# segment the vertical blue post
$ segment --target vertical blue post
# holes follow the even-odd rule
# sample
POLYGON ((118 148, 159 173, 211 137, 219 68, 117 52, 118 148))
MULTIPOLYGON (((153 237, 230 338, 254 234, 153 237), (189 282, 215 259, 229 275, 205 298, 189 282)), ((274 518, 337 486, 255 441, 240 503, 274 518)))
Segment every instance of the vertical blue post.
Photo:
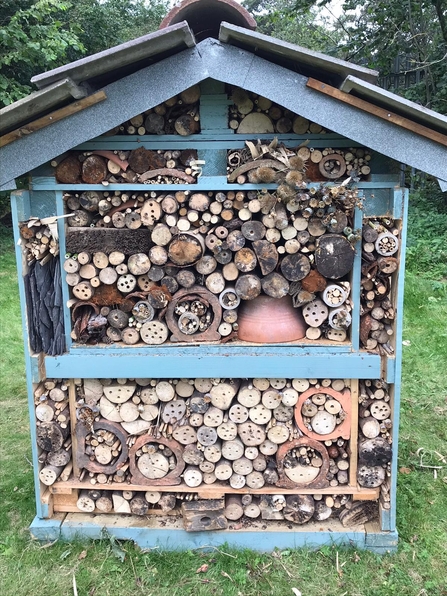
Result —
MULTIPOLYGON (((233 132, 228 128, 228 106, 230 102, 227 97, 225 91, 225 84, 208 79, 201 83, 200 113, 201 135, 208 135, 214 142, 218 134, 233 132)), ((198 150, 198 157, 206 162, 203 171, 205 176, 225 176, 227 160, 227 149, 218 149, 212 147, 198 150)))
POLYGON ((396 301, 396 307, 397 317, 395 335, 395 379, 393 405, 393 452, 391 470, 391 488, 390 492, 391 500, 391 508, 388 515, 382 517, 382 529, 394 531, 396 528, 396 505, 398 461, 399 417, 400 412, 401 396, 402 354, 403 317, 404 295, 405 265, 405 255, 407 236, 408 204, 409 193, 408 189, 402 188, 396 188, 394 192, 394 202, 396 215, 402 217, 402 224, 400 244, 400 266, 398 272, 398 287, 396 301))
POLYGON ((34 403, 33 374, 34 367, 32 362, 36 358, 31 356, 29 342, 28 324, 24 278, 26 274, 26 264, 21 246, 21 241, 19 226, 19 222, 28 220, 31 217, 30 192, 23 190, 11 192, 11 208, 13 223, 15 247, 16 258, 18 273, 18 284, 22 315, 22 325, 24 341, 24 351, 27 385, 28 404, 30 420, 30 428, 33 472, 35 488, 35 492, 36 512, 38 517, 42 518, 44 513, 40 497, 39 465, 37 447, 35 408, 34 403))

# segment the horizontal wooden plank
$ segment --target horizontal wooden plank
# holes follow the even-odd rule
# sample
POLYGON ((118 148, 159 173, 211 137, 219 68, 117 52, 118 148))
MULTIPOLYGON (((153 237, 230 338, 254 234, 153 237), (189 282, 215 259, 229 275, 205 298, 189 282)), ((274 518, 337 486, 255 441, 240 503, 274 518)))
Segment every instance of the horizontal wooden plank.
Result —
POLYGON ((81 99, 87 95, 87 89, 76 85, 68 76, 40 90, 32 92, 31 94, 5 107, 0 109, 0 133, 4 133, 7 129, 12 129, 18 126, 22 123, 36 117, 45 112, 55 107, 65 101, 75 99, 81 99))
POLYGON ((315 353, 315 349, 299 347, 285 348, 241 348, 216 346, 198 348, 171 348, 149 347, 144 350, 123 349, 110 352, 107 348, 90 352, 84 348, 81 353, 76 354, 77 348, 72 348, 72 353, 60 356, 45 358, 45 365, 48 378, 68 378, 72 377, 95 378, 109 378, 111 369, 115 377, 132 378, 140 377, 143 370, 146 377, 160 378, 185 377, 213 377, 226 378, 230 374, 235 378, 259 377, 336 378, 351 378, 354 373, 357 378, 380 378, 380 356, 370 354, 334 353, 329 349, 324 353, 315 353), (214 353, 210 352, 211 348, 215 348, 214 353))
MULTIPOLYGON (((123 184, 94 185, 82 184, 57 184, 54 178, 32 178, 31 187, 32 191, 51 190, 57 190, 83 192, 88 190, 105 191, 142 191, 146 192, 151 191, 160 191, 162 192, 184 190, 222 191, 223 192, 231 190, 239 191, 258 190, 266 189, 273 190, 277 189, 277 184, 228 184, 225 176, 203 176, 199 179, 197 184, 123 184)), ((361 182, 356 185, 358 189, 376 189, 383 188, 394 189, 397 183, 390 179, 386 181, 361 182)), ((315 187, 320 182, 312 182, 307 184, 307 188, 315 187)), ((328 181, 325 185, 330 186, 334 184, 328 181)))
MULTIPOLYGON (((234 494, 238 495, 249 494, 257 495, 270 494, 314 494, 317 492, 320 494, 341 494, 352 495, 355 500, 375 500, 379 498, 380 488, 367 489, 357 486, 341 486, 324 488, 319 490, 298 488, 292 489, 284 489, 272 486, 265 486, 259 489, 251 489, 247 486, 241 489, 234 489, 230 486, 219 483, 191 488, 185 484, 181 484, 172 486, 159 486, 128 484, 129 483, 114 483, 103 485, 99 484, 93 485, 88 481, 70 480, 62 484, 68 485, 73 489, 81 489, 88 490, 95 488, 102 490, 109 490, 150 491, 176 493, 198 493, 201 499, 216 499, 221 497, 226 494, 234 494)), ((60 483, 56 482, 51 488, 52 491, 57 488, 60 483)))
POLYGON ((142 146, 147 148, 182 149, 192 147, 200 147, 205 144, 216 148, 216 143, 224 143, 224 147, 235 148, 245 146, 245 140, 270 140, 275 136, 281 142, 295 146, 307 141, 314 146, 327 146, 340 147, 347 146, 351 147, 360 146, 360 144, 334 133, 297 135, 293 134, 264 134, 238 135, 231 129, 224 130, 220 129, 217 136, 205 130, 198 134, 185 137, 177 135, 164 135, 160 137, 156 135, 146 135, 142 136, 132 135, 101 136, 76 146, 75 150, 90 150, 99 146, 103 147, 123 149, 124 145, 128 148, 135 148, 142 146), (111 146, 116 144, 116 148, 111 146))
POLYGON ((368 113, 429 139, 447 147, 447 136, 407 118, 371 103, 365 100, 358 98, 310 77, 306 86, 332 97, 368 113))
POLYGON ((0 137, 0 147, 3 147, 23 137, 33 133, 83 110, 105 100, 107 96, 104 91, 99 91, 89 96, 83 98, 36 120, 0 137))

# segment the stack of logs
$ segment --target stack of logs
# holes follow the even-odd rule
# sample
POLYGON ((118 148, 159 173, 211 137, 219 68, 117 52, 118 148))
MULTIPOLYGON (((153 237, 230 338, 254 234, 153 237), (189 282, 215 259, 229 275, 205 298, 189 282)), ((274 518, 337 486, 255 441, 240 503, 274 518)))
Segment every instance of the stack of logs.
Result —
MULTIPOLYGON (((74 495, 78 510, 89 513, 150 514, 182 516, 185 529, 192 531, 241 528, 258 520, 298 524, 337 517, 345 527, 366 523, 377 516, 377 502, 356 502, 347 494, 337 494, 337 487, 349 486, 350 450, 350 381, 346 379, 203 379, 142 379, 75 379, 71 381, 45 380, 35 388, 37 442, 40 449, 40 480, 45 485, 72 480, 84 481, 84 488, 74 495), (69 392, 76 412, 73 437, 70 433, 69 392), (200 486, 210 493, 208 499, 200 495, 200 486), (319 491, 332 487, 334 495, 319 491), (280 488, 290 489, 284 495, 280 488), (299 494, 301 488, 310 494, 299 494)), ((390 507, 391 420, 390 399, 386 383, 378 379, 361 381, 359 388, 359 451, 358 484, 367 488, 381 487, 380 505, 385 509, 390 507)))
POLYGON ((251 526, 256 519, 279 522, 284 521, 300 525, 312 521, 320 522, 331 518, 338 518, 344 527, 350 527, 368 522, 376 516, 377 510, 375 504, 355 502, 347 495, 284 495, 280 494, 255 496, 250 494, 228 496, 224 499, 200 500, 195 493, 168 493, 155 491, 137 492, 131 490, 115 491, 105 491, 91 489, 82 491, 77 500, 77 509, 86 513, 114 513, 119 514, 177 516, 182 515, 185 529, 191 531, 230 529, 239 529, 245 526, 251 526))
POLYGON ((39 472, 39 479, 46 486, 52 486, 56 481, 67 481, 72 474, 73 469, 72 450, 72 441, 70 425, 70 414, 67 381, 57 381, 48 379, 38 385, 34 391, 37 444, 40 450, 39 461, 42 466, 39 472))
POLYGON ((229 128, 240 134, 273 133, 283 134, 292 133, 300 135, 309 134, 323 134, 327 132, 319 124, 312 122, 303 117, 299 116, 266 98, 235 86, 230 92, 230 98, 235 104, 230 106, 229 121, 229 128))
POLYGON ((55 176, 58 183, 67 184, 101 184, 105 186, 122 183, 153 184, 196 184, 196 176, 200 173, 200 169, 196 167, 197 151, 193 150, 154 151, 141 147, 131 151, 118 151, 100 150, 85 152, 72 152, 60 161, 56 160, 50 163, 55 169, 55 176))
POLYGON ((255 379, 247 381, 211 379, 169 380, 86 379, 76 380, 78 396, 77 436, 82 479, 88 471, 91 484, 105 485, 114 482, 127 482, 143 485, 174 485, 182 482, 191 489, 218 482, 237 490, 242 488, 259 489, 265 485, 292 488, 296 486, 335 487, 348 484, 350 406, 349 381, 322 379, 255 379))
POLYGON ((376 352, 382 355, 395 353, 391 342, 394 334, 395 311, 392 294, 393 290, 394 274, 398 270, 399 231, 397 224, 392 218, 368 219, 363 227, 361 298, 361 314, 360 337, 362 345, 369 351, 376 352))
POLYGON ((348 278, 353 265, 356 234, 353 230, 353 212, 358 199, 356 192, 345 187, 321 187, 293 193, 287 198, 268 193, 254 191, 194 193, 189 192, 129 194, 90 191, 65 195, 67 211, 75 213, 69 219, 66 238, 67 258, 64 265, 67 283, 72 287, 73 303, 74 339, 83 342, 112 341, 133 344, 142 340, 149 344, 163 343, 172 332, 171 341, 210 341, 237 334, 237 308, 241 300, 252 300, 262 293, 274 298, 292 295, 295 308, 302 310, 307 327, 306 338, 315 341, 323 335, 335 342, 345 341, 351 321, 350 285, 348 278))
POLYGON ((20 234, 23 241, 23 248, 28 265, 35 261, 39 261, 40 265, 43 266, 59 253, 59 246, 57 238, 48 225, 42 224, 41 220, 34 217, 27 221, 20 224, 20 234))
POLYGON ((359 465, 357 475, 359 485, 368 488, 383 487, 381 499, 384 508, 389 508, 389 479, 391 471, 390 467, 392 455, 392 438, 391 434, 392 424, 391 400, 386 382, 380 380, 366 380, 359 383, 359 465))
POLYGON ((348 176, 356 182, 362 179, 367 179, 371 171, 370 163, 371 155, 365 148, 334 149, 329 147, 319 149, 306 144, 293 149, 287 149, 278 143, 276 137, 272 143, 258 141, 257 144, 247 141, 245 149, 228 151, 227 158, 228 182, 242 184, 249 183, 253 184, 278 182, 282 183, 286 176, 288 169, 293 171, 292 177, 294 183, 347 179, 348 176), (264 170, 257 170, 261 165, 264 170))
POLYGON ((105 136, 118 135, 130 135, 134 136, 155 135, 169 135, 174 134, 186 136, 200 132, 200 121, 199 102, 201 94, 199 85, 194 85, 177 95, 156 106, 155 107, 135 116, 121 125, 110 130, 105 136))

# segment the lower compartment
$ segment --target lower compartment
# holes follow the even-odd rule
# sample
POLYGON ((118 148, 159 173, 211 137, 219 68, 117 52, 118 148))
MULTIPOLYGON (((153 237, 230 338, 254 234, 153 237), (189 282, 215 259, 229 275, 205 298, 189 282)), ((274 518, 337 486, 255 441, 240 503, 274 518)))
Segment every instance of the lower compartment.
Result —
POLYGON ((397 532, 382 532, 377 523, 369 523, 346 529, 338 520, 332 519, 322 522, 310 522, 305 527, 293 526, 284 522, 270 522, 267 532, 265 522, 256 520, 251 522, 249 526, 219 531, 197 532, 185 532, 181 518, 174 516, 152 516, 145 518, 137 516, 99 515, 75 513, 57 514, 50 520, 35 518, 30 528, 32 536, 36 539, 42 541, 85 539, 102 539, 112 536, 119 540, 130 540, 143 549, 159 549, 174 550, 215 548, 225 546, 229 548, 249 548, 254 550, 267 552, 276 549, 307 547, 313 549, 333 545, 366 549, 379 554, 384 554, 396 551, 398 538, 397 532))

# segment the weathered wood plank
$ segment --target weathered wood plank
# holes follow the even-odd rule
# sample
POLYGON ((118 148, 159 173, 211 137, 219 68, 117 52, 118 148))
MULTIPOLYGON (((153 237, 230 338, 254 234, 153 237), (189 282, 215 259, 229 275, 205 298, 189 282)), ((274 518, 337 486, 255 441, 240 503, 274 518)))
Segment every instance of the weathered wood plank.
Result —
POLYGON ((447 136, 390 111, 375 105, 369 102, 353 96, 312 78, 309 78, 306 86, 343 102, 382 119, 443 145, 447 147, 447 136))
POLYGON ((34 121, 22 127, 0 137, 0 147, 3 147, 27 135, 31 134, 65 118, 83 110, 107 99, 107 95, 103 90, 98 92, 53 112, 34 121))

